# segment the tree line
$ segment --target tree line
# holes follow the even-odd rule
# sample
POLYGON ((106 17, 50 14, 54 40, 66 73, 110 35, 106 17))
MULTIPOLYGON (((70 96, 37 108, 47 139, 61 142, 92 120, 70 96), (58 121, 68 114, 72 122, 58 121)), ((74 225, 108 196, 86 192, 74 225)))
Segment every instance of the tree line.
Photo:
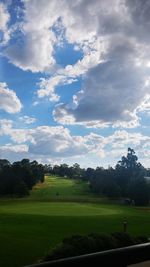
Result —
POLYGON ((150 180, 148 181, 145 177, 150 176, 150 169, 145 169, 139 161, 138 163, 138 158, 136 155, 134 150, 128 147, 127 155, 122 157, 120 161, 119 160, 114 168, 110 167, 106 169, 102 167, 98 167, 95 169, 90 167, 86 169, 80 168, 80 165, 76 163, 70 167, 66 164, 56 165, 52 167, 51 165, 45 165, 45 172, 63 177, 66 177, 76 179, 80 179, 89 182, 89 185, 92 191, 99 196, 104 196, 112 198, 123 198, 126 202, 130 204, 141 205, 147 205, 150 200, 150 180))
POLYGON ((31 163, 29 159, 24 159, 20 161, 16 162, 15 161, 12 165, 8 160, 4 159, 0 159, 0 196, 11 196, 22 197, 28 195, 33 186, 38 182, 44 182, 44 166, 36 161, 32 161, 31 163))
POLYGON ((61 177, 65 177, 69 179, 79 179, 88 182, 90 187, 91 191, 99 196, 104 196, 112 198, 122 198, 130 204, 141 205, 145 205, 149 204, 150 198, 150 182, 144 177, 150 176, 150 169, 145 169, 139 161, 138 163, 138 158, 135 153, 133 149, 128 148, 127 155, 122 157, 120 161, 119 160, 114 168, 110 167, 106 169, 102 167, 92 168, 88 167, 87 169, 81 168, 79 164, 76 163, 72 166, 68 166, 67 164, 55 165, 53 166, 45 164, 45 165, 40 164, 36 161, 32 161, 31 163, 29 159, 24 159, 20 161, 11 164, 8 160, 4 159, 0 159, 0 196, 16 196, 20 197, 28 195, 30 191, 35 184, 39 182, 44 182, 44 175, 47 174, 52 175, 56 175, 61 177))

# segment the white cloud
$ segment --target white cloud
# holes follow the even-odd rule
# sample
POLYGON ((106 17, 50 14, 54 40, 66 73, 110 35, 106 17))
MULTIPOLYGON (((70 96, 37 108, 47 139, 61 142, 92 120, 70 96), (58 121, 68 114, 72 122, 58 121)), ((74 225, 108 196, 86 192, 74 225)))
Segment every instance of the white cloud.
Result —
POLYGON ((28 146, 23 144, 19 145, 18 144, 16 145, 13 144, 13 145, 9 143, 9 144, 4 145, 0 146, 0 158, 4 158, 10 161, 11 162, 22 160, 24 158, 28 158, 29 155, 28 150, 28 146))
POLYGON ((13 141, 15 143, 20 144, 24 143, 28 141, 33 142, 33 136, 32 138, 33 129, 19 129, 14 127, 14 122, 12 120, 2 119, 0 121, 0 135, 3 136, 9 136, 12 142, 13 141))
POLYGON ((150 110, 150 94, 146 95, 146 96, 141 104, 138 108, 138 111, 144 112, 148 114, 149 114, 150 110))
POLYGON ((118 130, 120 131, 115 131, 113 135, 109 136, 107 139, 108 143, 112 144, 113 149, 114 148, 117 147, 126 146, 132 144, 133 146, 137 146, 142 144, 143 145, 148 142, 149 142, 150 138, 149 136, 142 135, 141 133, 130 133, 124 130, 118 130))
POLYGON ((10 16, 8 12, 7 7, 5 4, 1 3, 0 4, 0 15, 1 13, 0 18, 0 31, 2 35, 1 39, 0 40, 0 44, 2 45, 6 45, 10 37, 10 32, 8 28, 8 23, 10 19, 10 16))
POLYGON ((95 158, 96 162, 98 162, 98 159, 111 161, 110 165, 115 164, 119 160, 122 155, 126 155, 127 148, 130 147, 134 148, 138 156, 140 161, 147 159, 149 157, 149 153, 150 137, 142 134, 138 132, 128 132, 124 130, 114 131, 113 134, 109 134, 105 136, 92 132, 88 134, 83 136, 78 135, 72 135, 70 131, 66 128, 62 126, 40 126, 35 128, 23 129, 18 129, 13 127, 13 122, 8 120, 0 120, 0 135, 9 136, 13 143, 11 143, 1 146, 0 152, 1 156, 13 160, 18 160, 25 157, 38 160, 43 163, 55 161, 61 162, 62 161, 73 162, 73 161, 81 163, 81 161, 85 162, 91 158, 95 158))
POLYGON ((5 54, 9 59, 9 61, 18 67, 26 71, 30 70, 33 72, 42 72, 49 68, 55 64, 55 61, 52 54, 53 54, 53 44, 55 43, 55 39, 54 34, 47 29, 42 29, 44 30, 40 32, 37 28, 37 30, 31 32, 31 33, 25 30, 25 33, 24 33, 26 37, 24 41, 25 45, 19 44, 15 44, 9 47, 5 50, 5 54))
POLYGON ((0 84, 0 109, 1 109, 9 113, 15 113, 20 111, 22 107, 22 105, 19 99, 14 91, 8 88, 6 83, 2 82, 0 84))
POLYGON ((80 155, 88 153, 88 146, 83 142, 83 138, 78 136, 71 136, 69 130, 61 126, 53 127, 43 126, 39 126, 41 127, 37 127, 33 134, 34 141, 29 147, 29 152, 36 154, 48 155, 54 157, 64 157, 69 156, 80 155))
POLYGON ((6 152, 7 151, 16 152, 14 153, 23 152, 28 152, 28 146, 23 144, 24 145, 17 145, 7 144, 3 146, 1 146, 0 150, 2 151, 0 152, 5 151, 6 152))
POLYGON ((2 136, 3 135, 7 135, 8 134, 9 136, 10 130, 11 130, 13 125, 13 121, 11 120, 4 119, 0 119, 0 135, 2 136))
POLYGON ((68 79, 66 76, 62 75, 57 75, 55 76, 47 79, 45 78, 41 78, 39 84, 38 82, 39 90, 38 88, 37 93, 39 98, 46 97, 46 96, 50 98, 48 99, 53 102, 58 102, 60 97, 55 93, 55 88, 58 86, 72 83, 77 80, 73 79, 68 79))
POLYGON ((42 78, 38 85, 37 94, 39 98, 48 97, 50 101, 58 102, 61 97, 54 91, 59 85, 63 85, 74 82, 78 77, 82 76, 83 81, 78 93, 73 98, 72 103, 58 105, 53 113, 56 121, 63 124, 73 124, 78 123, 86 126, 99 127, 106 127, 110 125, 114 127, 133 128, 140 124, 139 113, 139 108, 143 101, 149 90, 149 85, 147 82, 150 76, 149 63, 150 52, 149 51, 149 22, 150 6, 149 1, 142 2, 141 0, 126 1, 118 0, 108 0, 104 1, 96 0, 91 1, 87 0, 68 1, 66 0, 51 1, 43 0, 29 0, 24 2, 24 19, 22 22, 22 37, 15 44, 7 48, 5 53, 11 62, 24 70, 30 70, 33 72, 43 72, 47 71, 51 72, 52 76, 47 78, 42 78), (55 47, 60 45, 60 40, 71 44, 83 53, 83 57, 73 65, 68 65, 63 68, 56 66, 55 57, 55 47))
POLYGON ((136 65, 136 59, 138 56, 138 51, 136 51, 134 42, 125 42, 124 38, 120 37, 116 40, 116 44, 111 45, 111 49, 108 50, 108 54, 104 56, 108 59, 107 60, 90 69, 86 74, 82 85, 82 89, 73 99, 72 105, 59 105, 54 112, 55 120, 63 123, 67 120, 63 117, 72 117, 72 123, 84 123, 93 121, 98 121, 104 123, 112 123, 115 127, 117 125, 130 128, 139 125, 139 119, 137 116, 137 111, 142 102, 149 91, 149 87, 145 82, 149 76, 147 69, 142 66, 136 65), (74 106, 74 100, 75 98, 76 106, 74 106))
POLYGON ((1 13, 0 22, 0 30, 2 30, 2 31, 6 29, 7 25, 8 22, 10 17, 9 18, 9 13, 7 11, 6 6, 2 3, 0 3, 0 9, 1 13))
POLYGON ((33 140, 34 140, 32 135, 33 131, 32 129, 17 129, 13 128, 9 130, 10 131, 6 133, 9 135, 10 135, 12 141, 20 144, 26 142, 33 142, 33 140))
POLYGON ((89 152, 89 147, 81 136, 72 136, 69 130, 68 129, 61 126, 54 127, 46 126, 40 126, 36 128, 24 129, 20 129, 14 128, 11 121, 2 120, 1 122, 0 120, 0 126, 3 125, 0 128, 0 134, 9 136, 14 143, 21 144, 25 143, 29 145, 29 153, 34 154, 37 158, 38 154, 40 156, 45 156, 62 158, 70 156, 79 155, 85 154, 89 152))
POLYGON ((76 5, 73 1, 65 1, 67 0, 59 1, 36 0, 32 1, 24 1, 24 20, 20 27, 22 34, 22 41, 18 40, 15 44, 7 48, 5 54, 13 64, 25 70, 30 70, 34 72, 40 72, 48 70, 55 65, 54 54, 54 46, 59 44, 59 39, 62 34, 62 31, 58 31, 58 24, 60 28, 64 28, 64 38, 71 43, 79 43, 80 49, 84 50, 86 57, 80 62, 80 60, 74 70, 70 68, 70 72, 84 72, 83 68, 87 68, 86 63, 92 65, 95 60, 97 61, 99 57, 98 50, 94 52, 95 46, 102 46, 95 36, 99 24, 97 16, 98 16, 98 9, 94 8, 94 6, 98 6, 98 1, 91 5, 89 1, 87 6, 84 1, 76 1, 76 5), (96 11, 93 15, 91 11, 91 8, 96 11), (88 52, 91 53, 90 60, 89 57, 88 52), (93 53, 90 52, 92 47, 93 53), (83 17, 82 11, 85 13, 83 17), (85 11, 84 7, 85 4, 85 11))
POLYGON ((100 37, 96 39, 94 38, 90 44, 89 48, 87 43, 85 46, 78 48, 83 50, 84 54, 82 59, 78 60, 74 65, 68 65, 64 68, 59 67, 55 74, 55 75, 50 78, 41 78, 41 82, 39 83, 39 87, 40 87, 37 91, 38 97, 40 98, 45 97, 49 97, 50 102, 51 101, 57 101, 61 98, 55 92, 57 86, 65 85, 67 84, 71 84, 76 81, 77 81, 79 77, 83 75, 91 68, 95 66, 102 61, 102 56, 104 52, 106 49, 106 42, 102 41, 100 37))
POLYGON ((35 117, 31 117, 26 115, 25 116, 19 117, 19 120, 24 123, 27 124, 31 124, 36 122, 36 118, 35 117))
POLYGON ((23 1, 24 5, 24 15, 23 20, 20 24, 20 38, 12 45, 8 47, 5 51, 5 55, 8 57, 9 61, 18 67, 26 71, 29 70, 33 72, 41 72, 53 69, 55 65, 54 52, 54 47, 57 43, 56 35, 53 29, 58 20, 61 8, 59 3, 55 1, 49 1, 41 0, 39 1, 36 0, 32 1, 23 1))

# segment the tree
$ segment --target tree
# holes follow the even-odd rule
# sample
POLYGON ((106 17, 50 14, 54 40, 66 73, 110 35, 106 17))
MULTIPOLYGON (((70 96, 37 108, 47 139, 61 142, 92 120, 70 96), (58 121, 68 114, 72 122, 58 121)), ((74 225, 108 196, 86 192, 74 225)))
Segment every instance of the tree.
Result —
POLYGON ((18 196, 16 197, 21 197, 29 195, 29 191, 26 185, 23 180, 19 179, 17 179, 14 185, 13 191, 13 195, 18 196))
POLYGON ((122 186, 124 187, 128 185, 132 180, 141 179, 139 178, 144 178, 145 173, 145 169, 139 161, 138 163, 138 158, 135 154, 135 152, 133 149, 129 148, 128 147, 128 152, 126 158, 124 155, 120 161, 119 160, 116 166, 116 172, 117 182, 122 188, 122 186))
POLYGON ((73 166, 73 178, 75 178, 80 179, 82 176, 82 169, 81 169, 79 164, 77 163, 76 162, 73 166))
POLYGON ((36 161, 30 162, 30 160, 28 159, 22 159, 21 161, 15 162, 12 164, 8 161, 6 159, 2 159, 1 161, 0 159, 0 195, 19 196, 19 197, 27 195, 34 185, 38 182, 43 182, 44 180, 44 166, 36 161))
POLYGON ((137 166, 141 165, 141 164, 137 162, 138 158, 135 154, 135 151, 133 149, 129 148, 128 147, 128 152, 126 158, 124 155, 122 158, 118 163, 121 166, 128 169, 132 169, 136 167, 137 166))
POLYGON ((3 169, 3 168, 11 165, 9 161, 5 159, 0 159, 0 170, 3 169))
POLYGON ((136 155, 134 150, 130 148, 128 148, 128 152, 126 158, 124 155, 122 158, 118 163, 116 166, 117 182, 121 187, 123 196, 128 197, 134 201, 136 205, 146 205, 149 203, 150 195, 150 188, 144 177, 145 173, 145 169, 139 161, 138 163, 138 158, 136 155))
POLYGON ((107 187, 106 189, 106 193, 107 197, 114 198, 119 198, 121 195, 121 190, 119 186, 120 185, 118 185, 115 183, 110 183, 107 187))
POLYGON ((86 169, 84 173, 84 178, 83 176, 84 180, 88 180, 88 181, 92 180, 95 170, 94 169, 89 167, 89 168, 86 169))
POLYGON ((145 179, 138 179, 136 180, 131 182, 128 187, 128 192, 130 199, 134 200, 135 205, 147 205, 149 204, 150 196, 150 186, 145 179))
POLYGON ((28 195, 29 192, 27 187, 25 183, 23 181, 20 176, 17 176, 12 167, 13 166, 4 166, 0 173, 0 195, 16 196, 20 197, 23 196, 28 195))

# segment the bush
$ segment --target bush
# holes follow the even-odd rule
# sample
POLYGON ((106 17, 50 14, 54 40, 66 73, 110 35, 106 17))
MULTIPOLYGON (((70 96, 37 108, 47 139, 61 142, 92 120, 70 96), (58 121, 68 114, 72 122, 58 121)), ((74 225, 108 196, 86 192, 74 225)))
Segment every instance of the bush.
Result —
POLYGON ((148 242, 148 239, 145 237, 135 237, 131 236, 127 233, 119 233, 107 234, 103 234, 91 233, 93 234, 85 235, 74 235, 70 237, 63 239, 62 243, 60 244, 56 247, 49 253, 45 256, 44 261, 57 260, 57 259, 70 257, 80 255, 107 250, 126 246, 134 245, 140 243, 148 242))
POLYGON ((132 236, 127 233, 121 232, 117 232, 119 233, 113 233, 112 235, 115 239, 117 243, 117 247, 122 247, 127 246, 134 245, 141 242, 138 242, 138 239, 132 236))

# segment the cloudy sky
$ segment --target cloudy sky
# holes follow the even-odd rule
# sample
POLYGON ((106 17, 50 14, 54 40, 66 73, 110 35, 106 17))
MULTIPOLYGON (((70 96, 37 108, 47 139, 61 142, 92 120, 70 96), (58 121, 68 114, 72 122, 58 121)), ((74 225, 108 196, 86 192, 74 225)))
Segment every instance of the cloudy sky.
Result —
POLYGON ((6 158, 11 161, 21 160, 23 158, 35 159, 41 162, 55 164, 66 163, 71 164, 78 162, 82 167, 93 166, 113 166, 127 150, 129 146, 135 150, 141 163, 149 168, 150 146, 150 52, 149 46, 150 42, 150 0, 144 0, 37 0, 0 0, 0 7, 0 135, 0 158, 6 158))

